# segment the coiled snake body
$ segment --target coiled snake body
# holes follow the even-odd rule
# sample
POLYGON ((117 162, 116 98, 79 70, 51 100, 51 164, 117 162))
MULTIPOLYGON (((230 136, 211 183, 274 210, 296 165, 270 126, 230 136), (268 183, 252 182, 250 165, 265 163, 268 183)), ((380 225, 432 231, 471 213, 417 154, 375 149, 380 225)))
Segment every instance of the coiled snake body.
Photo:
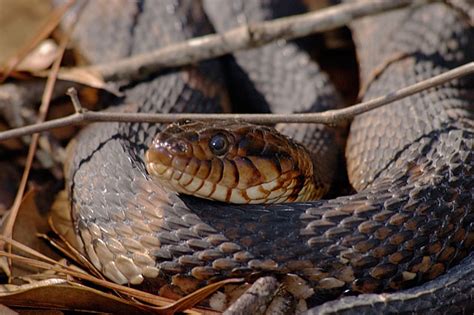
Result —
MULTIPOLYGON (((352 123, 346 149, 346 157, 351 183, 359 193, 334 199, 301 203, 244 206, 223 204, 175 194, 150 179, 143 161, 144 153, 160 126, 146 124, 121 124, 94 125, 84 130, 76 139, 73 158, 67 167, 67 179, 77 231, 87 257, 105 276, 119 283, 143 284, 156 290, 167 282, 178 288, 181 279, 189 279, 194 285, 192 290, 216 279, 262 273, 295 273, 309 282, 316 292, 342 292, 346 290, 361 293, 396 290, 420 284, 438 277, 469 254, 473 241, 473 81, 468 79, 460 79, 356 117, 352 123)), ((358 51, 365 100, 382 95, 472 60, 474 33, 461 13, 443 4, 432 4, 364 19, 353 25, 358 51)), ((93 1, 87 7, 76 36, 79 45, 92 63, 130 55, 212 31, 196 1, 128 2, 93 1)), ((335 107, 339 99, 327 78, 296 44, 277 43, 264 48, 235 54, 231 67, 242 84, 246 102, 262 101, 278 112, 287 111, 280 103, 284 98, 298 105, 294 110, 322 110, 335 107), (266 72, 255 66, 269 63, 266 72)), ((124 109, 144 112, 219 111, 221 103, 228 104, 228 97, 219 86, 225 79, 219 61, 210 61, 180 70, 170 70, 140 82, 131 82, 124 87, 125 102, 137 104, 124 109)), ((219 22, 219 17, 238 23, 267 18, 272 15, 251 16, 259 12, 268 12, 269 4, 257 5, 258 1, 234 1, 232 6, 215 6, 205 1, 209 16, 218 31, 232 26, 219 22)), ((327 146, 337 135, 333 129, 315 125, 291 126, 280 127, 300 141, 308 137, 308 129, 314 132, 308 146, 327 151, 330 157, 320 167, 325 168, 335 164, 337 148, 327 146)), ((449 274, 451 293, 441 290, 445 279, 440 282, 432 297, 444 299, 445 307, 470 298, 473 285, 459 280, 460 271, 472 277, 472 260, 468 258, 462 262, 467 269, 449 274)), ((422 308, 420 300, 406 297, 397 298, 394 303, 407 299, 407 311, 422 308)), ((279 0, 271 5, 279 9, 279 0)))

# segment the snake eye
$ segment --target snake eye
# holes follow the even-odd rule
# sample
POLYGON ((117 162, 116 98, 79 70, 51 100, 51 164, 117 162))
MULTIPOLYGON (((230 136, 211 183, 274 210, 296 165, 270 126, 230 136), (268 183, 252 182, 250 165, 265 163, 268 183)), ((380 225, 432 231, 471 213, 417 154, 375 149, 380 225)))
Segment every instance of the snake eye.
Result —
POLYGON ((217 155, 218 156, 225 154, 227 152, 229 144, 228 140, 226 136, 222 134, 216 134, 210 139, 209 143, 209 147, 213 154, 217 155))

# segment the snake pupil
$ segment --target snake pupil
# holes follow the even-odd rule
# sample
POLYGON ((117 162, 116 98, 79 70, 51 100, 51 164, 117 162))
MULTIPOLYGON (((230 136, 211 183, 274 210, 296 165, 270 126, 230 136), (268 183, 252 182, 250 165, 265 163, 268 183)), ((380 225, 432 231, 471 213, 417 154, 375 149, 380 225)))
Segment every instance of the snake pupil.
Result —
POLYGON ((210 139, 209 143, 209 147, 214 155, 222 155, 226 153, 228 148, 228 142, 227 138, 223 135, 221 134, 217 134, 210 139))

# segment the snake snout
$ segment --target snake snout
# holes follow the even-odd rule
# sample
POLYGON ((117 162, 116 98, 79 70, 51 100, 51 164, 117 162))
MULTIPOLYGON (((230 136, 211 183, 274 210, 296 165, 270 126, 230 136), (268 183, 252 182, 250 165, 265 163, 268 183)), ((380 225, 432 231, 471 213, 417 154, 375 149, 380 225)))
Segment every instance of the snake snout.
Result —
POLYGON ((177 172, 183 172, 189 159, 192 157, 193 153, 192 145, 184 139, 179 138, 173 136, 174 133, 179 132, 176 130, 172 130, 166 133, 159 133, 155 138, 145 154, 146 166, 148 173, 166 181, 170 180, 176 176, 177 172))

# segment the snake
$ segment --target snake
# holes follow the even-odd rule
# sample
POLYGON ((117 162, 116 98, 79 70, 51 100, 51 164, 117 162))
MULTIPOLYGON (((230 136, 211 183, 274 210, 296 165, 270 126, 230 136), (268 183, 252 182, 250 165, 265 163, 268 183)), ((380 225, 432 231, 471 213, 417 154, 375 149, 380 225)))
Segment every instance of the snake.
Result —
MULTIPOLYGON (((320 305, 315 312, 351 313, 369 310, 378 303, 379 311, 389 312, 399 305, 406 313, 430 309, 467 311, 473 307, 472 300, 473 190, 473 81, 467 76, 354 117, 344 151, 350 182, 357 193, 330 199, 307 200, 325 195, 335 176, 329 168, 338 166, 338 132, 335 128, 312 124, 276 125, 286 136, 276 136, 273 127, 248 125, 230 122, 205 127, 201 122, 178 122, 166 128, 158 124, 140 123, 93 124, 82 130, 69 146, 70 159, 65 166, 66 181, 78 243, 90 262, 107 278, 118 283, 136 285, 152 292, 186 294, 214 281, 229 277, 253 277, 261 275, 295 274, 307 281, 316 294, 360 294, 355 300, 347 297, 320 305), (173 153, 174 167, 187 167, 174 158, 177 153, 184 155, 190 146, 201 146, 201 155, 220 155, 222 147, 247 154, 240 164, 229 163, 234 169, 233 188, 246 181, 260 169, 259 199, 268 199, 272 189, 289 186, 292 192, 276 193, 269 198, 283 203, 234 204, 204 199, 221 196, 221 201, 231 201, 232 191, 201 190, 203 199, 178 193, 174 184, 158 182, 150 172, 167 173, 164 169, 145 161, 159 157, 160 137, 173 137, 181 132, 188 136, 171 145, 164 141, 173 153), (283 146, 307 156, 315 148, 328 155, 317 154, 309 159, 320 161, 320 165, 290 156, 283 146), (311 181, 283 169, 287 166, 313 173, 311 181), (288 181, 270 182, 274 173, 287 174, 288 181), (247 156, 263 149, 257 145, 266 146, 268 155, 257 158, 247 156), (275 170, 267 167, 277 160, 280 164, 275 170), (292 142, 288 137, 305 142, 304 146, 292 142), (239 172, 242 168, 253 168, 253 173, 239 172), (273 141, 285 141, 285 145, 269 145, 273 141), (383 296, 376 293, 403 290, 383 296), (425 303, 438 300, 438 306, 425 303)), ((138 82, 119 82, 124 97, 100 96, 112 111, 141 112, 220 112, 237 102, 243 112, 256 102, 262 111, 287 112, 318 111, 341 107, 341 99, 331 81, 304 50, 304 43, 281 41, 265 46, 181 68, 162 71, 138 82), (293 109, 282 105, 289 101, 293 109)), ((383 95, 473 60, 473 30, 463 13, 444 3, 436 3, 365 18, 350 25, 356 45, 364 100, 383 95)), ((233 1, 224 5, 210 1, 159 1, 91 1, 85 8, 74 35, 75 41, 85 59, 92 63, 116 60, 205 34, 223 31, 237 25, 299 12, 283 12, 285 1, 233 1)), ((240 203, 248 203, 252 191, 242 188, 239 193, 240 203)), ((213 161, 200 171, 211 173, 213 161)))

